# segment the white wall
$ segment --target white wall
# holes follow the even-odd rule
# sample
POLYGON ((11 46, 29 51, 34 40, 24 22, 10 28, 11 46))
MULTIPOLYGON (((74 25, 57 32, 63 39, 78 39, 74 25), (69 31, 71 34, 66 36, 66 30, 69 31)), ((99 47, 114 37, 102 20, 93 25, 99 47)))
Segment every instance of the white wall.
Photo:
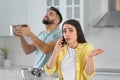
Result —
POLYGON ((108 0, 91 0, 93 1, 89 1, 89 26, 93 26, 100 18, 104 16, 104 15, 108 10, 108 0))
POLYGON ((85 32, 89 32, 89 29, 99 21, 102 16, 103 18, 104 14, 108 11, 108 0, 85 0, 84 7, 84 19, 85 17, 84 22, 85 32))
POLYGON ((86 37, 88 41, 88 42, 92 43, 95 47, 96 48, 103 48, 105 50, 104 53, 96 57, 96 68, 111 68, 120 69, 120 61, 119 63, 120 59, 120 38, 119 36, 120 32, 120 28, 94 28, 92 29, 91 29, 90 33, 86 37))
POLYGON ((87 38, 88 42, 92 43, 97 48, 101 47, 102 48, 105 50, 104 54, 100 55, 96 57, 96 68, 116 68, 120 69, 119 66, 120 68, 120 62, 119 64, 120 56, 120 41, 119 43, 120 39, 119 35, 120 33, 120 28, 93 28, 93 25, 97 23, 96 22, 108 11, 108 0, 86 0, 85 13, 86 11, 85 15, 88 17, 85 17, 85 25, 86 23, 85 29, 86 33, 85 31, 85 37, 87 38))

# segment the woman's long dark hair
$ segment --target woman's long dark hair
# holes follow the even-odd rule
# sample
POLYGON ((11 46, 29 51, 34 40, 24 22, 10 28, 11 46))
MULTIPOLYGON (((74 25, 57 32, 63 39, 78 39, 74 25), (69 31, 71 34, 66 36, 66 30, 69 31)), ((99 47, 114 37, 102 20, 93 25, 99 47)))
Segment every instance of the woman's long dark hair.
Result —
POLYGON ((64 24, 69 24, 76 28, 77 35, 77 39, 78 43, 86 43, 86 42, 82 29, 80 24, 77 20, 73 19, 68 19, 70 20, 65 21, 62 26, 62 31, 63 33, 63 28, 64 24))

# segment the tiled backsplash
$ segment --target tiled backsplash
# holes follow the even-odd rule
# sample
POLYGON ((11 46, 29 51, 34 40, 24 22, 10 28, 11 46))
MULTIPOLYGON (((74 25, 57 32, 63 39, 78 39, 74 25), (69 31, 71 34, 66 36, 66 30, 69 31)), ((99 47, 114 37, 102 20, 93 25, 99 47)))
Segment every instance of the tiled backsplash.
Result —
POLYGON ((0 49, 3 45, 3 39, 4 38, 0 37, 0 49))

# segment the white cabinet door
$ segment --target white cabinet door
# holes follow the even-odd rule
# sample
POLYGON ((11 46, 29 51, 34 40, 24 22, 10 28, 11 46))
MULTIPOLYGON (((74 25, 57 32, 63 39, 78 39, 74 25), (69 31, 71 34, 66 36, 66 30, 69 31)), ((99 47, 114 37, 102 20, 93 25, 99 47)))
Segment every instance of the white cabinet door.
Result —
POLYGON ((97 75, 93 77, 92 80, 120 80, 120 75, 97 75))
POLYGON ((11 25, 14 24, 18 25, 16 24, 22 24, 27 22, 27 17, 28 11, 27 7, 28 3, 27 0, 16 0, 18 1, 14 0, 10 0, 9 3, 9 10, 8 8, 9 12, 9 24, 8 22, 9 26, 11 23, 11 25))
POLYGON ((22 78, 21 71, 19 70, 10 70, 6 69, 5 71, 5 69, 1 70, 0 68, 0 80, 22 80, 22 78))
POLYGON ((27 13, 28 15, 27 10, 27 0, 0 0, 0 36, 10 36, 9 27, 11 25, 13 25, 25 23, 27 22, 27 13))
POLYGON ((48 9, 49 7, 53 6, 59 9, 63 17, 63 19, 62 23, 66 20, 71 19, 75 19, 79 21, 83 28, 83 24, 84 20, 83 22, 84 15, 83 14, 84 10, 83 12, 84 8, 84 4, 83 6, 84 2, 84 0, 46 0, 46 2, 45 3, 48 9))
POLYGON ((32 31, 36 34, 37 34, 44 29, 44 25, 42 23, 43 16, 44 16, 48 8, 51 8, 49 7, 53 6, 59 9, 63 17, 63 22, 67 19, 73 18, 78 20, 78 22, 79 20, 82 26, 83 24, 83 5, 82 5, 84 0, 0 0, 0 14, 1 12, 0 17, 0 36, 10 36, 9 30, 9 26, 12 25, 21 24, 25 23, 29 24, 32 31))
POLYGON ((3 75, 4 77, 4 71, 2 70, 0 70, 0 79, 3 80, 4 79, 3 75))
POLYGON ((5 28, 9 25, 7 25, 8 23, 8 0, 0 0, 0 36, 3 35, 3 36, 6 35, 7 31, 8 33, 8 29, 5 28))
POLYGON ((44 15, 45 15, 46 11, 46 8, 44 7, 46 7, 44 3, 45 3, 45 0, 28 0, 28 17, 27 15, 28 19, 28 22, 27 23, 29 24, 32 31, 34 33, 37 35, 38 33, 44 29, 46 28, 43 26, 46 26, 42 24, 42 20, 44 15))

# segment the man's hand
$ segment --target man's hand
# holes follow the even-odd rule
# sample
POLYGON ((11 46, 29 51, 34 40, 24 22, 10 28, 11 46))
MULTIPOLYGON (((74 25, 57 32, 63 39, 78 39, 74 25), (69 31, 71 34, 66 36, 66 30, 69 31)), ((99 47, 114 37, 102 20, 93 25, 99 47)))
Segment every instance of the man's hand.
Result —
POLYGON ((15 35, 19 37, 24 36, 29 36, 31 32, 30 28, 27 24, 26 27, 18 26, 14 29, 14 31, 15 35))

